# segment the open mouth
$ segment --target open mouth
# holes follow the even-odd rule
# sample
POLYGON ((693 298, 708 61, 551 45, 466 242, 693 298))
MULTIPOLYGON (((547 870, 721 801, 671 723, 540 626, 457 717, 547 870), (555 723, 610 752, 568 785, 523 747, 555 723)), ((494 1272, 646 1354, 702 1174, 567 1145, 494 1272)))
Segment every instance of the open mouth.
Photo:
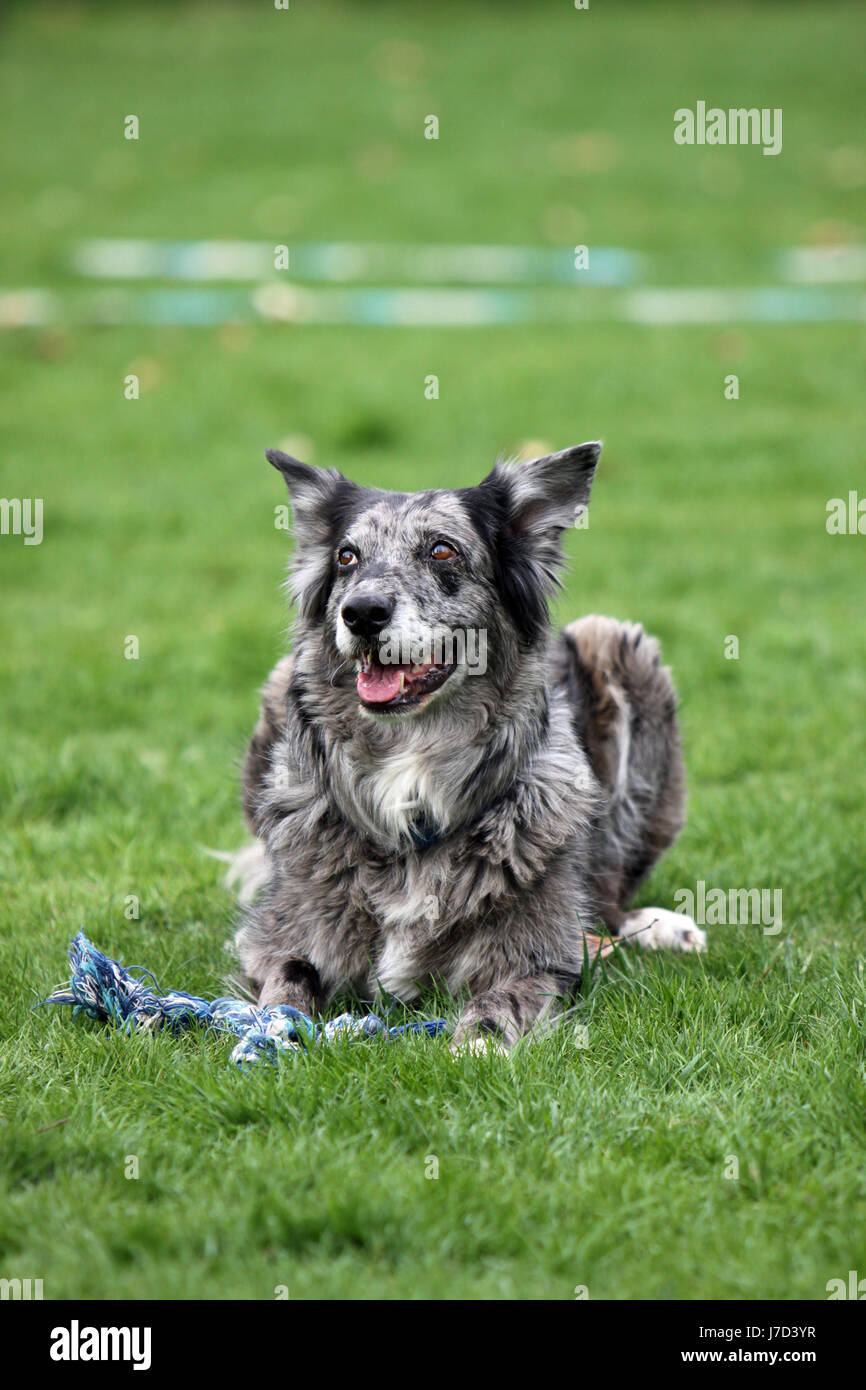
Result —
POLYGON ((357 693, 363 706, 378 712, 390 712, 420 707, 432 693, 440 688, 456 668, 455 664, 418 663, 410 665, 382 664, 369 652, 364 654, 356 680, 357 693))

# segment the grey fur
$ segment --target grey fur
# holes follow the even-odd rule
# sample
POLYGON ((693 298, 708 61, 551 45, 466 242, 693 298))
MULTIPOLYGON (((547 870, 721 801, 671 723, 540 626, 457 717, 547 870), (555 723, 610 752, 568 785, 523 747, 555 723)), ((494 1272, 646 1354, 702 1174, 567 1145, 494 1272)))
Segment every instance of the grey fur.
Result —
POLYGON ((273 452, 268 457, 286 478, 294 509, 296 541, 289 582, 297 613, 293 653, 280 661, 263 689, 261 716, 244 760, 243 784, 245 813, 267 856, 267 885, 262 899, 247 909, 238 938, 241 962, 262 1002, 321 1009, 338 990, 373 998, 379 989, 409 1001, 431 980, 471 996, 459 1020, 455 1042, 489 1032, 508 1046, 570 990, 599 942, 593 931, 599 918, 616 933, 631 893, 683 824, 684 783, 671 674, 660 665, 658 646, 641 628, 598 617, 583 618, 554 638, 545 611, 561 560, 561 535, 587 500, 601 445, 590 443, 526 464, 498 466, 478 488, 399 494, 371 491, 273 452), (418 712, 381 714, 361 706, 355 684, 357 665, 371 639, 352 635, 340 614, 350 595, 385 595, 395 608, 388 630, 408 639, 428 639, 439 629, 484 629, 487 634, 487 671, 472 675, 462 663, 418 712), (430 561, 430 545, 443 536, 458 554, 444 567, 430 561), (338 570, 335 555, 350 545, 360 560, 348 576, 338 570), (419 826, 431 842, 419 848, 419 826))

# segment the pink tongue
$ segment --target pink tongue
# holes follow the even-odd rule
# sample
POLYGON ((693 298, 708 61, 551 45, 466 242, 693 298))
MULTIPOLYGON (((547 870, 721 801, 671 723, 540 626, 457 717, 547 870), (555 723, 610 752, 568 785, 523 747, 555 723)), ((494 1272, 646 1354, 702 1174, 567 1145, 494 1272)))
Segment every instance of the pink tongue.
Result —
POLYGON ((359 696, 368 703, 385 703, 394 698, 401 691, 401 677, 405 674, 406 668, 396 665, 384 666, 374 662, 370 667, 359 672, 356 683, 359 696))

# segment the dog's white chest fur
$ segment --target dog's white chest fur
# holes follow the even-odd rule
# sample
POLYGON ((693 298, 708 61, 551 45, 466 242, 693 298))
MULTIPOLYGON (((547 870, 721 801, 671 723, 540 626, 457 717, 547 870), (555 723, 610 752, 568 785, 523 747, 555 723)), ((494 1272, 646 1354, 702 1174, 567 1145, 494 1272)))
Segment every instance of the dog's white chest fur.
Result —
MULTIPOLYGON (((409 1000, 417 995, 418 950, 437 928, 438 897, 434 895, 423 862, 410 858, 400 890, 377 893, 371 910, 386 934, 382 952, 376 966, 374 983, 397 997, 409 1000)), ((369 782, 369 791, 376 821, 393 837, 408 837, 412 828, 424 823, 442 825, 446 812, 444 799, 438 786, 434 764, 430 757, 415 748, 395 750, 381 758, 369 782)))
POLYGON ((368 785, 374 817, 387 831, 390 836, 404 837, 409 835, 411 826, 421 821, 439 823, 445 813, 441 795, 437 793, 435 778, 428 758, 411 748, 393 750, 383 757, 370 777, 368 785))

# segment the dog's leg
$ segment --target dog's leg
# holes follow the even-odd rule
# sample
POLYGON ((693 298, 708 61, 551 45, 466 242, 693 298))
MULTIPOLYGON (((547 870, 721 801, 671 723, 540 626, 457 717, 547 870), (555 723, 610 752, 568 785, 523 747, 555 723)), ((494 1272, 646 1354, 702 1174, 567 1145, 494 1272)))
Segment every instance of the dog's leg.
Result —
POLYGON ((562 981, 547 973, 529 978, 516 979, 482 992, 470 999, 459 1017, 451 1043, 452 1051, 484 1052, 490 1050, 505 1052, 538 1021, 555 1013, 557 1002, 563 993, 562 981))
POLYGON ((617 937, 622 940, 633 940, 646 949, 664 948, 687 952, 700 952, 705 950, 707 938, 705 931, 698 927, 691 917, 680 912, 648 907, 631 912, 623 917, 617 929, 617 937))
POLYGON ((291 959, 270 970, 259 990, 258 1003, 261 1007, 287 1004, 311 1017, 318 1013, 324 1001, 324 992, 318 972, 309 962, 301 959, 291 959))
POLYGON ((619 939, 633 939, 647 949, 705 950, 706 934, 686 915, 655 907, 627 912, 628 901, 665 848, 672 843, 682 826, 685 808, 685 782, 676 713, 676 697, 669 669, 662 667, 658 644, 639 627, 592 615, 571 624, 564 632, 564 653, 572 659, 564 667, 580 733, 598 779, 609 795, 608 806, 598 825, 592 870, 599 913, 609 930, 619 939))

